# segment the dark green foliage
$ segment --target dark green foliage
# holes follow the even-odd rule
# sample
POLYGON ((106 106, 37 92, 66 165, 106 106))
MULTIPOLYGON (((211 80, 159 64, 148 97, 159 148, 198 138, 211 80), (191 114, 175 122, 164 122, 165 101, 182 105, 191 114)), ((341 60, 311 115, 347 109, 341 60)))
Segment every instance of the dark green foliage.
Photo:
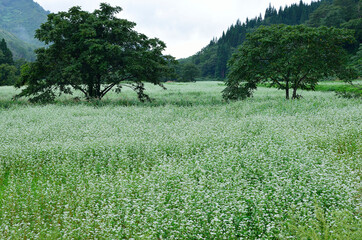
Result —
POLYGON ((351 29, 355 31, 355 37, 357 41, 353 44, 348 44, 344 47, 352 54, 356 53, 360 43, 362 43, 362 14, 361 10, 362 6, 362 0, 336 0, 324 3, 314 12, 312 13, 307 25, 316 27, 321 26, 329 26, 345 28, 351 29))
POLYGON ((312 13, 308 22, 306 23, 310 26, 315 27, 321 26, 325 26, 332 27, 330 26, 340 27, 345 21, 343 17, 343 11, 341 7, 328 3, 323 3, 317 10, 312 13))
POLYGON ((351 59, 351 66, 355 68, 357 71, 359 76, 362 77, 362 42, 359 47, 359 49, 355 56, 354 55, 351 59))
POLYGON ((252 96, 252 92, 256 89, 258 83, 269 82, 280 89, 285 90, 287 100, 290 96, 290 89, 293 90, 292 97, 293 99, 301 97, 297 94, 297 89, 307 89, 314 90, 318 82, 322 78, 336 75, 340 78, 348 81, 356 77, 352 69, 347 68, 348 59, 348 55, 342 46, 346 43, 350 43, 354 40, 353 33, 349 30, 323 27, 317 28, 306 27, 305 25, 290 26, 284 25, 273 25, 268 27, 264 26, 260 27, 254 32, 247 37, 247 39, 238 51, 230 60, 230 71, 226 83, 227 87, 223 92, 224 99, 241 99, 252 96))
POLYGON ((48 101, 53 100, 57 92, 71 94, 74 89, 82 91, 87 99, 102 99, 113 87, 119 92, 124 85, 128 86, 135 90, 142 101, 150 99, 144 92, 144 81, 161 85, 160 79, 170 71, 169 65, 175 60, 170 56, 165 56, 161 53, 166 47, 164 43, 157 39, 150 39, 134 30, 135 23, 124 19, 120 19, 115 16, 123 9, 119 7, 113 7, 102 3, 100 9, 90 13, 82 10, 78 7, 73 7, 67 12, 62 12, 48 15, 48 21, 41 26, 36 32, 36 37, 49 46, 45 48, 36 49, 37 57, 36 61, 25 66, 22 70, 21 80, 16 87, 27 86, 17 97, 30 96, 36 101, 48 101))
POLYGON ((16 60, 15 59, 14 66, 15 66, 17 70, 16 74, 17 74, 19 77, 21 73, 21 69, 26 63, 27 65, 27 61, 25 59, 21 58, 16 60))
POLYGON ((12 53, 8 47, 5 41, 5 39, 2 39, 0 42, 0 64, 5 64, 14 65, 13 57, 12 53))
POLYGON ((334 0, 333 3, 336 6, 341 8, 342 18, 347 22, 353 19, 361 18, 361 11, 362 1, 360 0, 334 0))
POLYGON ((313 2, 309 5, 303 3, 301 0, 299 4, 293 4, 284 8, 280 8, 278 12, 271 4, 268 9, 265 10, 264 20, 261 15, 253 19, 246 19, 246 23, 243 23, 239 20, 226 31, 222 35, 219 39, 213 39, 209 45, 193 56, 192 56, 184 61, 182 63, 191 62, 197 65, 201 71, 201 77, 210 77, 224 79, 227 74, 227 62, 236 50, 245 40, 247 34, 252 32, 261 25, 282 24, 288 24, 293 25, 305 23, 309 18, 310 14, 314 11, 324 2, 329 2, 332 0, 322 0, 324 1, 313 2))
POLYGON ((192 63, 187 63, 182 66, 182 67, 180 75, 181 75, 181 79, 178 81, 187 82, 193 82, 197 81, 194 79, 199 76, 200 72, 200 71, 196 65, 192 63))
MULTIPOLYGON (((307 23, 309 26, 318 27, 318 26, 341 27, 355 30, 355 38, 357 39, 357 43, 362 43, 362 10, 361 12, 362 4, 362 0, 333 0, 335 1, 325 2, 315 11, 311 14, 310 18, 307 23)), ((358 48, 358 44, 354 47, 354 51, 358 48)))
POLYGON ((231 55, 231 50, 227 43, 223 43, 225 44, 220 44, 218 45, 217 54, 217 59, 215 72, 216 76, 217 76, 221 78, 225 78, 227 73, 227 62, 231 55))
POLYGON ((3 38, 0 42, 0 86, 7 85, 14 85, 17 79, 17 69, 14 65, 14 62, 12 53, 8 47, 6 42, 3 38))
MULTIPOLYGON (((353 19, 347 22, 342 24, 341 27, 354 30, 355 32, 355 37, 357 41, 357 43, 362 43, 362 17, 355 19, 353 19)), ((358 49, 358 44, 357 47, 358 49)))
POLYGON ((313 2, 306 4, 301 1, 297 4, 293 4, 277 10, 271 4, 265 11, 264 19, 260 16, 253 19, 246 19, 245 23, 241 23, 239 20, 226 31, 222 35, 219 39, 213 39, 210 44, 194 55, 184 60, 182 63, 191 62, 197 65, 201 71, 201 77, 209 77, 223 79, 227 73, 227 62, 236 50, 245 40, 247 34, 253 32, 261 25, 284 24, 291 25, 308 24, 315 27, 323 26, 348 28, 356 31, 355 37, 358 41, 354 44, 345 46, 351 53, 355 53, 359 45, 362 41, 362 16, 361 5, 362 1, 354 0, 341 1, 325 0, 313 2), (348 12, 352 13, 349 16, 348 12))
POLYGON ((18 77, 16 74, 17 70, 15 66, 7 64, 0 64, 0 86, 10 85, 14 85, 18 77))

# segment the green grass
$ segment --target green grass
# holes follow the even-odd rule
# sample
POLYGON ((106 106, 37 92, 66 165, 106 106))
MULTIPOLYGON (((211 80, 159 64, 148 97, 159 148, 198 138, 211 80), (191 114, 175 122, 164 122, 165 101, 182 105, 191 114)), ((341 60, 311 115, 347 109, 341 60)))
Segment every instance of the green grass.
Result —
MULTIPOLYGON (((342 81, 320 81, 316 87, 315 91, 326 92, 335 92, 338 94, 352 94, 351 96, 361 97, 362 93, 361 89, 355 87, 342 81)), ((354 84, 358 84, 361 85, 362 81, 360 80, 356 80, 355 82, 354 80, 354 84)), ((264 83, 259 85, 263 87, 267 87, 270 85, 264 83)))
MULTIPOLYGON (((320 82, 316 87, 316 91, 329 92, 327 91, 341 92, 345 92, 356 93, 361 94, 361 89, 359 89, 351 85, 347 84, 343 82, 337 81, 330 81, 326 82, 320 82)), ((361 84, 362 82, 360 81, 355 81, 356 84, 361 84)))
POLYGON ((357 239, 361 234, 361 208, 362 106, 360 99, 342 99, 329 92, 302 92, 303 100, 286 101, 282 90, 260 88, 251 100, 227 103, 221 100, 222 85, 217 82, 199 82, 195 83, 167 83, 167 92, 155 86, 147 86, 153 103, 138 103, 134 92, 126 91, 119 95, 112 93, 101 102, 77 102, 68 97, 61 97, 52 105, 32 105, 21 99, 14 103, 9 100, 16 90, 8 87, 0 87, 0 212, 0 239, 36 238, 43 239, 132 239, 290 239, 357 239))

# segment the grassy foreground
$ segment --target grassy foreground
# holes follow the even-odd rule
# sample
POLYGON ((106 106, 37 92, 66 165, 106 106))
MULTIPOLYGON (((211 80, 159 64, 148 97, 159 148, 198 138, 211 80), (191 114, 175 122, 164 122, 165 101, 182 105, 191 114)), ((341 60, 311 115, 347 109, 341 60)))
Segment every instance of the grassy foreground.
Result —
POLYGON ((357 239, 362 235, 361 224, 362 110, 361 99, 339 99, 332 93, 302 92, 303 100, 285 101, 284 92, 273 89, 260 88, 252 99, 224 104, 221 99, 222 84, 215 82, 202 82, 187 84, 166 83, 167 91, 151 86, 150 95, 155 99, 153 103, 142 104, 137 102, 133 93, 126 91, 119 96, 111 95, 99 103, 77 102, 63 97, 51 106, 28 105, 23 99, 13 103, 9 100, 14 93, 12 88, 0 87, 0 239, 53 239, 57 238, 70 239, 257 239, 357 239))

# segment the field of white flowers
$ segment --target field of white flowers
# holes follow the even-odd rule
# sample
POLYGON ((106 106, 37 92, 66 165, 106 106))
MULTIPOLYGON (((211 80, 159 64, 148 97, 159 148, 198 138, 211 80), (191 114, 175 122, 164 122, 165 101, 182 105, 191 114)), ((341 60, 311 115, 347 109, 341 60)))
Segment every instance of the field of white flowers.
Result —
MULTIPOLYGON (((283 91, 260 88, 252 99, 224 104, 221 99, 222 84, 213 81, 187 84, 166 83, 167 91, 152 86, 149 95, 156 99, 150 104, 139 104, 132 92, 109 96, 101 103, 88 103, 62 99, 52 105, 4 104, 0 108, 0 239, 164 239, 301 239, 358 239, 362 234, 361 226, 362 100, 337 98, 333 93, 302 92, 303 100, 285 101, 283 91)), ((0 89, 0 101, 10 98, 15 90, 4 87, 0 89)))

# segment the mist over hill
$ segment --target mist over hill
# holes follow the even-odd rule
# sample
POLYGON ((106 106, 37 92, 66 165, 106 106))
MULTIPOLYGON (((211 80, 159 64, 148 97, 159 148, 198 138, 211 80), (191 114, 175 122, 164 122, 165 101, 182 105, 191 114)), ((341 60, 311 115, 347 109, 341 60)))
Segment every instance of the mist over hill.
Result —
POLYGON ((35 30, 38 29, 41 24, 47 20, 47 16, 50 12, 46 11, 37 3, 32 0, 0 0, 0 28, 12 33, 20 39, 26 42, 36 44, 40 44, 34 37, 35 30))
POLYGON ((33 44, 27 43, 21 40, 12 33, 9 32, 2 29, 0 29, 0 39, 5 39, 10 50, 12 51, 14 59, 24 59, 28 61, 32 61, 35 60, 35 55, 34 50, 39 47, 38 46, 33 44))
POLYGON ((13 52, 15 58, 22 58, 32 61, 35 57, 33 50, 42 45, 39 41, 34 38, 35 30, 38 29, 41 24, 47 20, 47 16, 50 12, 46 11, 37 3, 32 0, 0 0, 0 38, 4 38, 13 52))

